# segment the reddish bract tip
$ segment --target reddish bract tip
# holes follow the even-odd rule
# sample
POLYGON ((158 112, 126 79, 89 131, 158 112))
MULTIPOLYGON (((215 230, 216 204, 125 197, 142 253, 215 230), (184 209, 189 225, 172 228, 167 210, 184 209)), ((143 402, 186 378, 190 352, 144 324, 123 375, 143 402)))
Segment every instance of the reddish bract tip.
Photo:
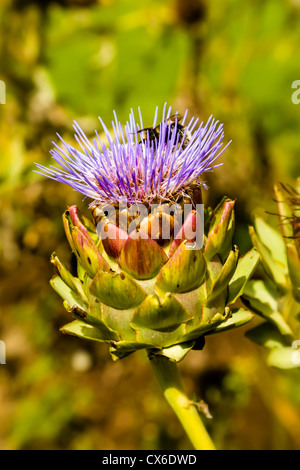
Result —
POLYGON ((186 240, 193 243, 196 239, 196 230, 199 223, 201 222, 199 213, 193 209, 188 215, 185 221, 180 229, 177 234, 170 247, 168 254, 169 258, 171 257, 183 241, 186 240))
POLYGON ((79 218, 79 214, 80 212, 76 205, 71 205, 73 206, 68 207, 69 214, 72 222, 74 226, 78 227, 81 232, 87 237, 90 238, 88 232, 86 228, 80 220, 79 218))
POLYGON ((129 236, 126 231, 122 229, 111 223, 107 223, 101 227, 101 237, 103 246, 109 257, 118 258, 123 248, 125 243, 129 236))

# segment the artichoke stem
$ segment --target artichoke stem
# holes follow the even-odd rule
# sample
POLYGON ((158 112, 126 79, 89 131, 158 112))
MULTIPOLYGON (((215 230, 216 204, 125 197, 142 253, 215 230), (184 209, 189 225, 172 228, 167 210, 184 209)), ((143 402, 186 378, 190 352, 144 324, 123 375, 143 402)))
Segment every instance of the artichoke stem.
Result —
POLYGON ((150 362, 152 366, 155 375, 162 389, 166 399, 176 414, 189 438, 196 450, 215 450, 215 447, 203 424, 198 411, 196 407, 186 394, 183 387, 177 368, 176 363, 163 356, 155 355, 149 355, 150 362))

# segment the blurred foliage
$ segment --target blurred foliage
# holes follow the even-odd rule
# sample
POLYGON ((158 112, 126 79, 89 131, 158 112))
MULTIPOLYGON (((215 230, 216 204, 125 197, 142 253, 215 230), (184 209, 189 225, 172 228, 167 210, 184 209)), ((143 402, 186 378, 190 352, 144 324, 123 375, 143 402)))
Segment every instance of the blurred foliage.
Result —
MULTIPOLYGON (((49 151, 57 132, 72 143, 72 122, 75 118, 90 136, 98 126, 97 115, 109 123, 115 108, 121 121, 126 120, 131 108, 141 107, 145 124, 152 123, 155 106, 166 101, 181 112, 187 109, 205 121, 211 113, 224 123, 226 138, 233 141, 222 158, 225 165, 207 176, 208 190, 205 202, 214 205, 224 194, 236 200, 237 221, 236 242, 245 252, 251 244, 248 229, 254 211, 264 213, 273 209, 272 185, 279 180, 291 184, 300 173, 299 107, 291 102, 292 82, 299 78, 300 2, 296 0, 226 0, 222 2, 201 0, 148 0, 138 3, 132 0, 2 0, 0 6, 1 35, 0 40, 1 67, 0 78, 6 85, 6 105, 0 105, 0 192, 1 216, 0 249, 1 262, 0 279, 1 304, 0 339, 6 342, 7 365, 0 365, 0 449, 189 449, 190 445, 155 382, 143 354, 136 354, 120 363, 112 363, 105 348, 62 336, 57 329, 69 319, 47 281, 53 274, 49 258, 54 249, 65 262, 72 263, 63 232, 61 216, 67 205, 76 204, 85 212, 88 203, 72 190, 33 173, 34 163, 50 164, 49 151)), ((298 371, 277 371, 266 366, 262 350, 245 338, 242 330, 209 338, 203 351, 191 352, 180 367, 187 389, 209 404, 214 419, 205 422, 220 449, 300 449, 300 384, 298 371)), ((276 226, 276 221, 268 215, 268 222, 276 226)))
POLYGON ((259 325, 247 332, 247 337, 271 350, 267 360, 269 365, 285 369, 300 367, 299 353, 297 348, 300 331, 300 237, 299 229, 300 214, 300 178, 298 178, 296 188, 283 186, 282 189, 275 184, 274 193, 277 204, 278 217, 281 231, 276 230, 265 222, 262 218, 254 217, 254 226, 249 228, 252 241, 260 255, 260 268, 255 275, 256 279, 252 279, 248 282, 244 291, 244 301, 255 312, 265 320, 259 325))

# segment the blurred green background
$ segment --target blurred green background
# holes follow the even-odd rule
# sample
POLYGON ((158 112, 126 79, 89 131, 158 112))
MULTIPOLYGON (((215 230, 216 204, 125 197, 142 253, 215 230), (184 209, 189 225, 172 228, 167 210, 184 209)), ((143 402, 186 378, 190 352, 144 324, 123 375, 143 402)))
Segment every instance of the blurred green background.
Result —
MULTIPOLYGON (((132 0, 1 0, 0 79, 6 83, 6 104, 0 104, 0 201, 1 213, 0 250, 0 288, 1 296, 0 339, 6 343, 7 365, 0 365, 0 449, 191 449, 191 445, 164 399, 143 353, 137 353, 118 363, 111 362, 106 346, 82 341, 61 335, 58 328, 70 320, 60 300, 48 284, 53 272, 49 259, 54 249, 66 264, 71 262, 70 251, 64 235, 61 216, 67 205, 76 204, 86 212, 88 203, 71 189, 33 173, 34 163, 51 164, 49 152, 58 132, 73 143, 72 121, 76 119, 90 136, 99 128, 99 114, 109 126, 115 109, 121 122, 126 120, 131 108, 141 107, 145 125, 152 125, 155 107, 166 102, 181 113, 186 110, 204 120, 212 114, 224 124, 226 139, 233 142, 222 157, 224 165, 206 176, 209 187, 205 202, 214 206, 224 194, 236 200, 237 225, 236 242, 244 253, 250 246, 248 228, 254 212, 260 212, 276 227, 277 220, 264 211, 276 211, 272 191, 273 184, 279 181, 293 184, 300 171, 300 106, 292 103, 292 82, 300 78, 300 0, 294 0, 178 0, 137 2, 132 0)), ((300 449, 300 378, 298 370, 286 372, 268 368, 265 363, 265 351, 244 337, 247 326, 236 331, 209 337, 203 351, 192 351, 179 366, 187 391, 208 403, 213 419, 204 421, 219 449, 300 449)))

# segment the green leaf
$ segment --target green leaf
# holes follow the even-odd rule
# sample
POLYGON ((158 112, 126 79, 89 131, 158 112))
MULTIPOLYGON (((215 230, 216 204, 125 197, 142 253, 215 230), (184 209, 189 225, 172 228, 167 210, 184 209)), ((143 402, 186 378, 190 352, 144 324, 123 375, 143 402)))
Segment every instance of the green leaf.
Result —
POLYGON ((245 309, 240 308, 238 309, 233 309, 231 312, 231 316, 228 317, 228 318, 215 328, 209 331, 207 334, 211 334, 218 333, 245 325, 247 323, 253 319, 253 314, 245 309))
POLYGON ((148 349, 152 348, 152 344, 137 342, 121 341, 117 341, 119 342, 111 342, 112 346, 110 349, 110 353, 112 358, 114 361, 125 358, 126 357, 131 354, 137 350, 142 349, 148 349))
POLYGON ((229 291, 227 304, 233 304, 243 293, 246 284, 253 274, 259 262, 260 257, 255 248, 253 248, 241 258, 239 259, 236 270, 229 284, 229 291))
POLYGON ((254 226, 255 224, 255 230, 260 240, 270 252, 272 259, 277 261, 280 266, 284 269, 285 274, 287 274, 287 270, 286 247, 284 241, 280 233, 267 223, 260 217, 255 217, 254 226))
POLYGON ((180 293, 188 292, 198 288, 202 284, 206 268, 206 264, 202 250, 190 250, 184 241, 177 249, 173 255, 160 271, 157 278, 156 286, 165 292, 180 293))
POLYGON ((124 310, 116 309, 101 303, 102 313, 102 319, 105 324, 111 329, 118 332, 118 334, 121 340, 125 340, 128 342, 136 342, 136 334, 130 323, 135 312, 135 308, 124 310))
POLYGON ((135 232, 135 234, 131 234, 125 243, 119 259, 119 264, 121 268, 136 279, 150 279, 157 275, 162 266, 168 261, 168 257, 164 251, 155 241, 150 238, 146 234, 135 232))
MULTIPOLYGON (((182 339, 185 333, 185 324, 181 324, 176 328, 171 330, 159 331, 149 328, 145 327, 141 328, 136 328, 136 337, 138 342, 143 343, 150 343, 152 346, 152 348, 160 348, 158 349, 166 348, 175 344, 178 342, 182 342, 182 339)), ((134 329, 136 327, 133 325, 134 329)))
POLYGON ((74 305, 78 307, 83 310, 87 311, 88 307, 87 303, 83 301, 79 295, 75 292, 67 285, 64 282, 59 276, 54 276, 50 281, 50 283, 53 289, 66 301, 69 308, 72 308, 74 305))
POLYGON ((100 253, 103 249, 103 247, 101 243, 101 240, 98 235, 95 224, 94 222, 83 214, 80 214, 80 217, 86 229, 88 234, 93 241, 97 247, 100 253))
POLYGON ((127 357, 131 354, 135 352, 135 350, 119 350, 111 346, 109 350, 112 360, 115 361, 123 359, 127 357))
POLYGON ((219 256, 218 255, 214 255, 214 257, 210 259, 207 263, 207 268, 205 278, 205 286, 206 296, 208 297, 213 288, 215 282, 216 282, 222 271, 223 266, 219 256))
POLYGON ((229 254, 231 249, 232 249, 232 241, 234 233, 235 227, 235 215, 234 210, 232 210, 227 229, 226 235, 223 243, 219 251, 219 254, 223 262, 225 261, 229 254))
POLYGON ((135 330, 137 341, 143 343, 150 343, 152 347, 161 349, 173 345, 180 340, 186 331, 185 323, 190 318, 188 314, 171 293, 164 294, 160 291, 160 296, 155 295, 147 297, 136 311, 130 325, 135 330))
POLYGON ((74 277, 68 270, 64 264, 60 261, 54 252, 51 256, 50 260, 51 264, 55 267, 59 275, 65 284, 73 291, 77 293, 86 300, 87 300, 86 296, 84 292, 83 287, 79 279, 74 277))
POLYGON ((224 204, 229 200, 227 196, 223 196, 223 197, 217 205, 213 209, 209 207, 207 210, 208 212, 207 217, 208 215, 208 219, 206 223, 209 223, 207 232, 211 231, 220 221, 224 208, 224 204))
POLYGON ((210 331, 214 329, 223 322, 224 322, 227 316, 227 311, 223 313, 225 314, 217 313, 214 314, 210 313, 210 319, 206 321, 202 321, 198 319, 193 319, 187 323, 186 333, 181 340, 184 341, 188 341, 195 340, 201 336, 206 335, 210 331))
POLYGON ((125 309, 125 310, 136 307, 144 300, 147 294, 137 283, 124 272, 117 273, 112 271, 108 272, 103 272, 99 271, 90 285, 90 291, 99 301, 111 307, 118 309, 125 309))
POLYGON ((245 335, 252 341, 267 348, 272 349, 278 347, 282 347, 286 346, 286 342, 284 338, 280 333, 277 327, 273 324, 269 322, 265 321, 259 325, 247 331, 245 335))
POLYGON ((294 348, 290 347, 285 347, 283 348, 274 348, 270 353, 267 360, 268 365, 271 366, 282 369, 289 369, 300 368, 300 358, 299 351, 294 348))
POLYGON ((85 236, 82 232, 78 227, 74 227, 71 231, 72 238, 74 247, 74 251, 82 267, 86 271, 90 278, 93 278, 99 270, 108 272, 110 270, 110 266, 100 253, 92 240, 89 236, 85 236))
POLYGON ((289 326, 285 321, 283 317, 279 311, 277 300, 277 293, 275 289, 271 285, 267 284, 260 280, 253 281, 249 281, 246 286, 244 290, 244 296, 249 302, 251 309, 262 316, 270 321, 277 326, 282 335, 292 335, 292 332, 289 326))
POLYGON ((180 362, 194 346, 195 342, 194 341, 192 342, 186 342, 177 344, 172 346, 168 348, 164 348, 160 350, 155 349, 150 351, 150 354, 161 355, 166 357, 172 361, 176 362, 180 362))
POLYGON ((158 331, 171 331, 177 328, 181 324, 189 320, 190 318, 187 312, 175 298, 171 293, 160 293, 160 296, 156 295, 148 296, 136 310, 131 323, 132 327, 136 329, 149 328, 158 331))
POLYGON ((210 260, 214 255, 224 250, 224 245, 226 241, 227 230, 228 230, 232 215, 234 206, 234 201, 226 200, 221 208, 214 215, 209 231, 207 241, 205 247, 205 256, 206 260, 210 260))
POLYGON ((179 294, 174 293, 173 295, 176 299, 183 307, 187 312, 191 312, 191 316, 192 315, 198 318, 199 316, 199 321, 201 321, 201 316, 203 304, 206 299, 206 293, 203 284, 201 287, 192 291, 187 293, 179 294))
POLYGON ((60 330, 62 333, 71 335, 79 338, 96 341, 103 342, 109 342, 116 339, 115 335, 110 332, 111 331, 105 330, 101 330, 97 327, 88 324, 80 320, 76 320, 72 322, 63 326, 60 330))
POLYGON ((285 289, 287 284, 286 274, 286 269, 283 264, 274 259, 270 250, 260 239, 257 235, 252 226, 249 229, 250 236, 253 244, 257 249, 261 256, 261 261, 264 268, 267 274, 270 278, 274 280, 274 282, 280 286, 285 289))
MULTIPOLYGON (((69 312, 77 319, 84 322, 89 325, 95 327, 100 333, 103 340, 112 340, 117 341, 120 339, 117 332, 107 327, 105 323, 101 319, 98 314, 98 310, 94 307, 89 309, 89 313, 75 306, 71 308, 67 308, 68 312, 69 312)), ((99 310, 101 310, 101 306, 100 308, 99 310)))
POLYGON ((238 257, 238 251, 236 246, 235 251, 231 251, 228 257, 219 274, 211 287, 209 295, 209 303, 223 291, 227 289, 230 281, 236 269, 238 257))

